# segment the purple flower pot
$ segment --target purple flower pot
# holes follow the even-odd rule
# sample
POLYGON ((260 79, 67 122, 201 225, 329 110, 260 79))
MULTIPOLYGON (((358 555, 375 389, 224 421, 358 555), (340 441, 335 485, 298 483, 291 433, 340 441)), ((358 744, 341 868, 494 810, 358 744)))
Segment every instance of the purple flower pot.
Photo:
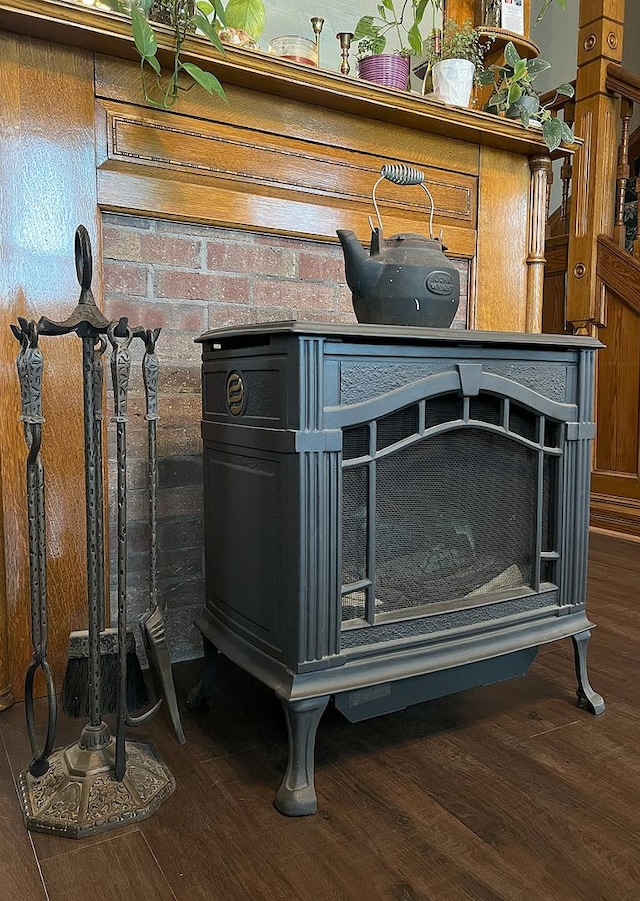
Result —
POLYGON ((358 75, 361 79, 402 90, 406 90, 408 84, 410 64, 410 58, 393 54, 381 54, 363 58, 358 61, 358 75))

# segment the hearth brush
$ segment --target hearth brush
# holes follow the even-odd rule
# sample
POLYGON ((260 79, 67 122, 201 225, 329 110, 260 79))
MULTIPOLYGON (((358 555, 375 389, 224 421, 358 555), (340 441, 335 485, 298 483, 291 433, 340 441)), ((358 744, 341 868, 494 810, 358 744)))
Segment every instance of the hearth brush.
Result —
POLYGON ((147 656, 156 686, 166 701, 178 742, 182 744, 186 742, 177 703, 164 617, 166 611, 160 607, 157 598, 157 499, 158 477, 156 426, 158 415, 157 395, 159 366, 154 347, 161 329, 148 330, 140 335, 145 345, 142 367, 146 401, 146 418, 148 425, 149 510, 150 551, 149 556, 149 576, 150 610, 141 618, 141 628, 147 656))

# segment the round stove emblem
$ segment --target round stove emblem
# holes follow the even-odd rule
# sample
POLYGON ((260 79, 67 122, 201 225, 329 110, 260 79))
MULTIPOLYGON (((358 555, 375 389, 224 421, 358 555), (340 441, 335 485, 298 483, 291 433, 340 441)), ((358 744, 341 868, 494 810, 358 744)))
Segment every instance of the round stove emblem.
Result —
POLYGON ((231 414, 235 416, 239 416, 243 413, 245 406, 245 390, 243 378, 239 372, 235 371, 228 374, 226 385, 226 399, 228 408, 231 414))

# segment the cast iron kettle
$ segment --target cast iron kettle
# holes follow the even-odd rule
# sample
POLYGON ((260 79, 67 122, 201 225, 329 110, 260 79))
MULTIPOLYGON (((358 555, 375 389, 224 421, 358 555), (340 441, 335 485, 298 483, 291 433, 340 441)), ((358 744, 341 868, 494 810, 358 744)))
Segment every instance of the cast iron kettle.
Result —
POLYGON ((419 170, 403 165, 385 164, 381 170, 381 176, 373 187, 372 198, 378 221, 378 228, 371 225, 371 242, 368 256, 352 230, 337 230, 344 254, 346 278, 352 293, 354 311, 359 322, 380 324, 446 328, 451 325, 459 304, 460 288, 459 272, 442 252, 447 249, 441 239, 433 238, 433 199, 424 182, 424 174, 419 170), (377 185, 385 179, 400 185, 421 185, 431 201, 429 239, 420 234, 404 233, 385 239, 375 195, 377 185))

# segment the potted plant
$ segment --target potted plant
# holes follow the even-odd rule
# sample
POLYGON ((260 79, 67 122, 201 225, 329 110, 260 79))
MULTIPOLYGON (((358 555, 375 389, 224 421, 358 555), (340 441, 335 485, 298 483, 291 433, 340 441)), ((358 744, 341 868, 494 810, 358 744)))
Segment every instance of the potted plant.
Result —
POLYGON ((547 61, 539 58, 531 59, 522 59, 512 42, 506 44, 504 56, 505 60, 504 65, 493 65, 480 74, 480 83, 493 85, 493 92, 484 107, 489 112, 520 120, 526 129, 533 122, 538 122, 542 130, 542 135, 550 151, 557 149, 562 143, 571 144, 575 139, 572 129, 562 120, 552 115, 551 107, 560 94, 571 98, 574 94, 573 86, 569 84, 562 84, 556 88, 555 95, 548 104, 541 104, 540 95, 531 84, 540 73, 549 69, 550 65, 547 61))
POLYGON ((183 43, 189 34, 198 34, 207 38, 224 55, 224 48, 218 31, 222 27, 245 33, 256 41, 265 26, 265 9, 263 0, 229 0, 225 8, 220 0, 138 0, 131 5, 131 19, 134 42, 141 59, 141 73, 145 100, 155 106, 168 109, 174 105, 181 93, 197 84, 211 94, 216 94, 226 101, 224 89, 216 76, 193 63, 184 62, 181 57, 183 43), (173 64, 168 75, 164 77, 157 56, 158 42, 151 21, 168 25, 172 32, 174 53, 173 64), (154 72, 151 90, 147 82, 145 66, 154 72), (184 77, 188 80, 185 86, 184 77))
POLYGON ((395 6, 396 0, 380 0, 377 16, 363 16, 358 22, 354 31, 353 42, 358 44, 357 56, 358 66, 358 76, 366 80, 405 90, 408 84, 411 53, 421 55, 423 47, 423 39, 420 28, 427 7, 431 5, 435 12, 441 5, 441 0, 403 0, 399 13, 395 6), (395 36, 398 46, 394 53, 385 53, 387 36, 390 32, 395 36))
POLYGON ((473 84, 483 71, 483 59, 494 37, 484 35, 468 20, 460 24, 449 18, 445 23, 441 32, 434 31, 428 38, 425 49, 428 67, 427 74, 431 73, 433 84, 433 92, 435 97, 447 104, 465 107, 469 105, 473 84))

